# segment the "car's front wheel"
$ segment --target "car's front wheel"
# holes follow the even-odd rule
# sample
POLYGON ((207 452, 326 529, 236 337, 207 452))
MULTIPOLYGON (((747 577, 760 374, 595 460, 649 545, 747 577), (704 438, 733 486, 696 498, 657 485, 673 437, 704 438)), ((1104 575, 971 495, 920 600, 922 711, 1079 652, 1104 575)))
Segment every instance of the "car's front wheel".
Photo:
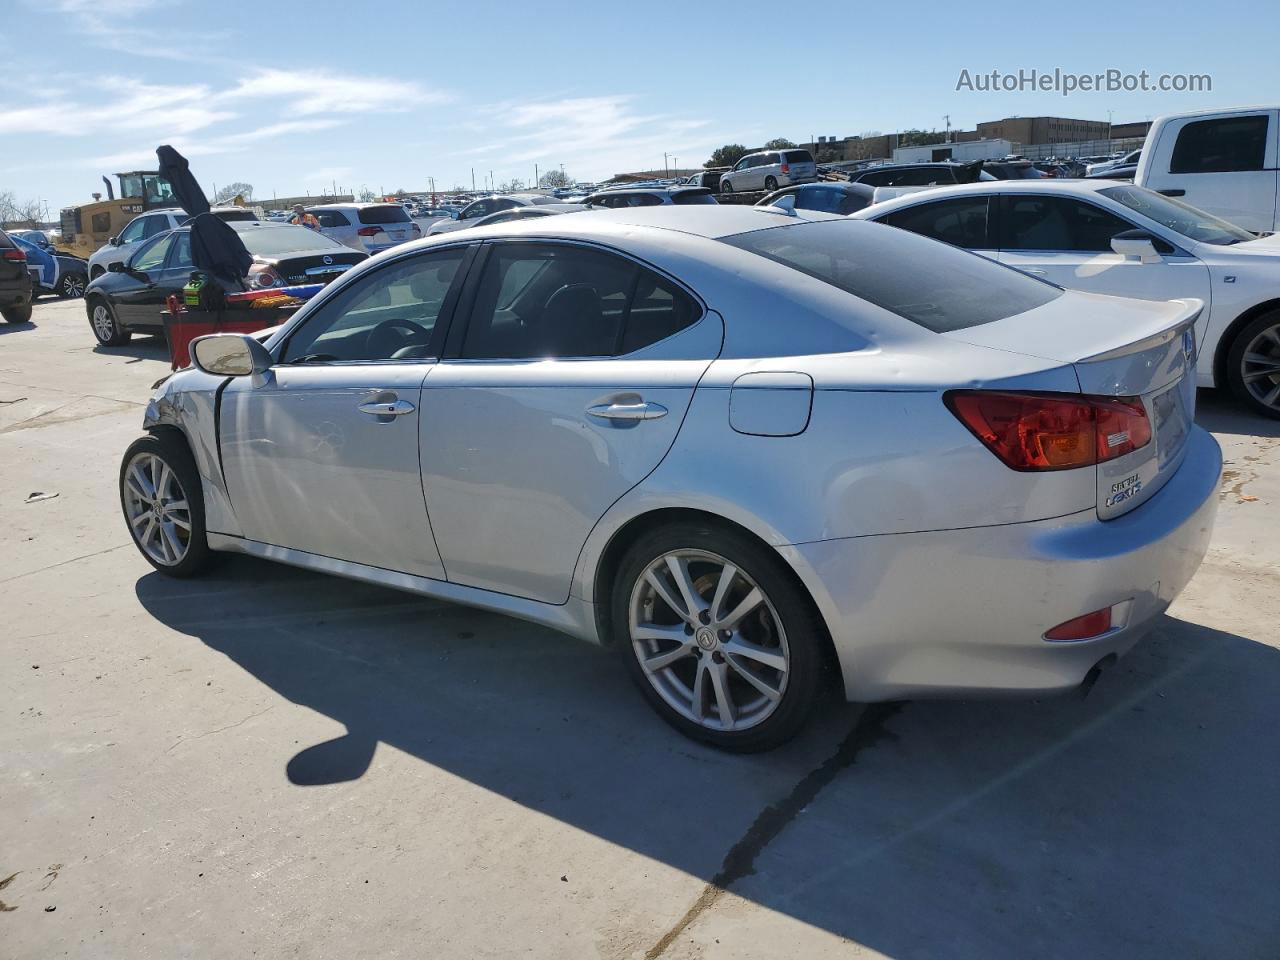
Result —
POLYGON ((6 322, 13 324, 26 323, 30 321, 32 314, 32 304, 28 302, 26 303, 6 308, 0 312, 6 322))
POLYGON ((63 298, 78 298, 83 296, 88 280, 85 274, 77 272, 72 272, 63 275, 59 281, 57 291, 58 295, 63 298))
POLYGON ((805 724, 819 694, 825 662, 825 631, 809 597, 775 553, 743 534, 709 525, 681 524, 660 528, 641 537, 622 558, 613 590, 611 614, 612 635, 633 677, 648 701, 667 722, 689 737, 723 749, 744 752, 770 749, 793 737, 805 724))
POLYGON ((102 346, 119 346, 128 343, 131 335, 129 331, 121 327, 113 309, 107 301, 99 298, 93 300, 90 310, 90 323, 95 337, 102 346))
POLYGON ((207 544, 201 487, 197 468, 185 443, 177 437, 162 433, 143 436, 131 443, 122 460, 119 476, 120 497, 125 520, 133 541, 146 560, 160 572, 173 577, 189 577, 201 571, 208 563, 211 555, 207 544))
POLYGON ((1227 359, 1227 375, 1233 393, 1253 410, 1267 416, 1280 419, 1280 311, 1272 311, 1257 318, 1238 333, 1232 342, 1227 359))

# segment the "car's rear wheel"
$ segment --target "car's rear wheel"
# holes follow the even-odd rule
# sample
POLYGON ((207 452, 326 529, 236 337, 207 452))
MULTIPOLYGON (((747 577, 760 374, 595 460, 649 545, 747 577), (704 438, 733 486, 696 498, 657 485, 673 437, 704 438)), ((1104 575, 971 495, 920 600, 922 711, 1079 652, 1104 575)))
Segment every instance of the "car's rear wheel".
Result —
POLYGON ((651 705, 667 722, 689 737, 723 749, 744 752, 770 749, 793 737, 805 724, 816 701, 825 661, 825 633, 810 599, 777 555, 745 535, 708 525, 682 524, 664 527, 643 536, 623 556, 613 590, 611 613, 613 635, 632 676, 651 705))
POLYGON ((1237 334, 1232 343, 1227 357, 1227 373, 1230 387, 1235 395, 1253 410, 1267 416, 1280 419, 1280 311, 1272 311, 1257 318, 1237 334))
POLYGON ((771 175, 765 178, 764 186, 767 191, 773 191, 777 189, 778 185, 777 179, 771 175))
POLYGON ((78 298, 83 296, 88 280, 85 274, 77 272, 72 272, 63 275, 59 280, 57 291, 58 295, 63 298, 78 298))
POLYGON ((90 310, 90 323, 95 337, 102 346, 118 346, 126 344, 131 336, 128 330, 121 328, 113 309, 107 301, 99 298, 93 300, 90 310))
POLYGON ((726 178, 722 178, 719 185, 719 192, 725 194, 729 194, 733 192, 731 184, 726 178))
POLYGON ((13 324, 26 323, 30 321, 32 314, 32 304, 28 302, 26 303, 6 308, 0 312, 6 322, 13 324))
POLYGON ((201 487, 197 468, 185 443, 176 436, 162 433, 140 437, 127 449, 121 464, 119 482, 122 509, 131 537, 146 560, 160 572, 173 577, 189 577, 199 572, 208 564, 211 554, 207 544, 201 487))

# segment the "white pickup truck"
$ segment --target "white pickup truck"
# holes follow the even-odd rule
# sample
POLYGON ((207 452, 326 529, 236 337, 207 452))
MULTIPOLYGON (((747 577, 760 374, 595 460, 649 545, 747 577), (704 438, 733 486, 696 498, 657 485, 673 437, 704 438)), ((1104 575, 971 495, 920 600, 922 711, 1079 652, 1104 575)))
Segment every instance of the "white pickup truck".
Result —
POLYGON ((1198 111, 1159 117, 1152 124, 1140 156, 1134 180, 1135 184, 1183 201, 1254 232, 1264 233, 1277 231, 1277 194, 1280 182, 1280 107, 1275 105, 1198 111))

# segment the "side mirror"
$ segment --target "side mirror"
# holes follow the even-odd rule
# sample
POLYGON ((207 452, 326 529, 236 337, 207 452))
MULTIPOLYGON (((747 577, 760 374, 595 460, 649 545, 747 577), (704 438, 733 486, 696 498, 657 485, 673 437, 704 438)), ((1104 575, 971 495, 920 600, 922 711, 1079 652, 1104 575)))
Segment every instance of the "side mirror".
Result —
POLYGON ((196 366, 202 371, 219 376, 245 376, 265 374, 272 364, 272 357, 263 344, 251 336, 239 334, 213 334, 196 338, 191 342, 190 352, 196 366))
POLYGON ((126 264, 122 261, 115 261, 108 264, 107 267, 108 272, 118 273, 122 273, 126 272, 126 264))
POLYGON ((108 244, 114 246, 119 246, 119 240, 117 236, 113 236, 108 239, 108 244))
POLYGON ((1114 252, 1126 258, 1135 257, 1143 263, 1159 263, 1163 262, 1161 257, 1155 248, 1155 242, 1152 236, 1144 231, 1135 229, 1117 234, 1110 239, 1111 246, 1114 252))

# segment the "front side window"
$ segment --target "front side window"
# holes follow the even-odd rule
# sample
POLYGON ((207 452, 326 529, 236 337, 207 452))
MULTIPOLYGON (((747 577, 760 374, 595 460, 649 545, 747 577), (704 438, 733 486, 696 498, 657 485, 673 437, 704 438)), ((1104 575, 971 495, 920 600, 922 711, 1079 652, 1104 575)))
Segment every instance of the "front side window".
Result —
POLYGON ((143 239, 143 232, 147 225, 147 221, 152 218, 140 217, 130 222, 119 235, 118 240, 119 244, 127 244, 136 242, 143 239))
POLYGON ((881 218, 880 222, 966 249, 986 248, 991 245, 988 240, 988 197, 966 197, 921 204, 891 213, 881 218))
POLYGON ((791 268, 890 311, 929 330, 940 333, 988 323, 1039 307, 1061 296, 1062 289, 981 257, 909 232, 852 220, 830 220, 785 225, 726 237, 722 242, 791 268))
POLYGON ((363 277, 325 303, 289 340, 281 357, 282 363, 313 363, 424 359, 433 356, 435 326, 464 256, 464 249, 452 249, 404 260, 363 277))
POLYGON ((1008 195, 1004 200, 1000 248, 1013 251, 1067 251, 1112 253, 1111 238, 1117 234, 1134 229, 1132 224, 1090 203, 1065 197, 1008 195))
POLYGON ((146 272, 158 270, 163 267, 173 240, 173 234, 163 236, 148 246, 141 248, 131 261, 130 265, 133 270, 140 272, 146 272))
POLYGON ((463 359, 585 358, 618 356, 652 344, 694 323, 700 316, 700 308, 687 294, 657 274, 629 260, 605 252, 577 246, 513 243, 494 246, 481 276, 461 352, 463 359))
POLYGON ((495 206, 492 199, 482 199, 474 202, 465 207, 461 212, 459 219, 472 219, 487 215, 494 212, 499 208, 495 206))
POLYGON ((1263 115, 1237 116, 1196 121, 1185 124, 1179 132, 1170 162, 1170 173, 1175 174, 1263 170, 1264 165, 1269 116, 1263 115))

